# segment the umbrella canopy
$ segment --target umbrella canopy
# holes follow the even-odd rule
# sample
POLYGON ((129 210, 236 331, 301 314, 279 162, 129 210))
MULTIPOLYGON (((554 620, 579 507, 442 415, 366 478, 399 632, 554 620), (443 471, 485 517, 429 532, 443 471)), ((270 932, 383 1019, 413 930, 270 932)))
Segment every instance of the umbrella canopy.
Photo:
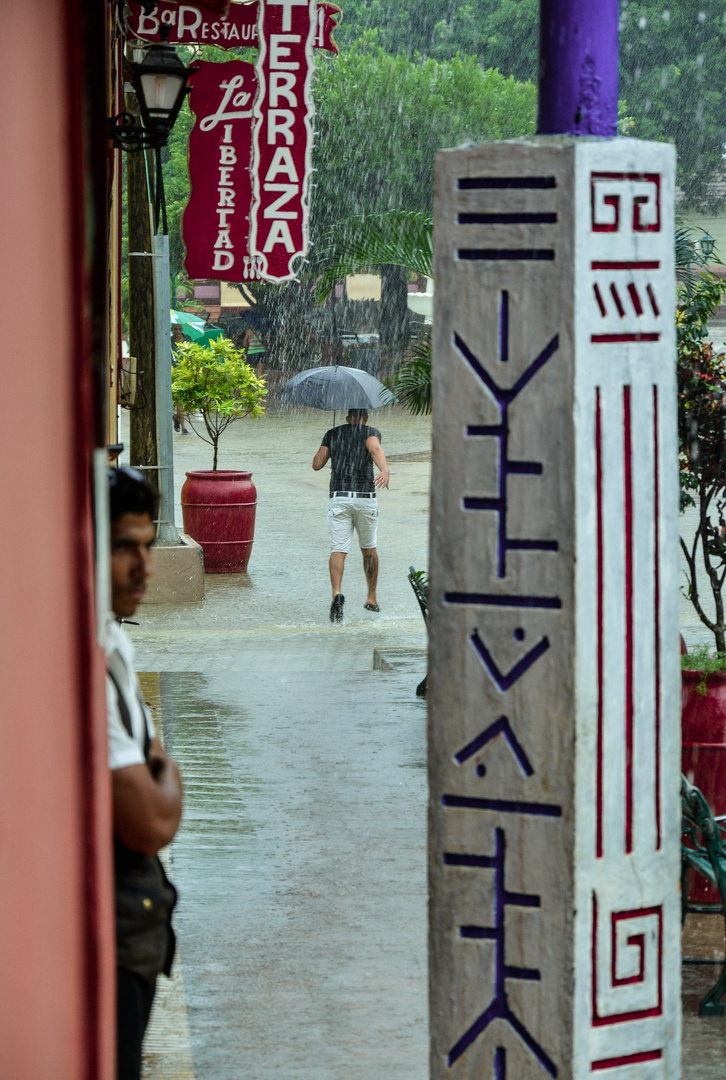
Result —
POLYGON ((343 366, 313 368, 299 373, 285 383, 280 390, 280 398, 282 402, 302 405, 323 410, 364 409, 371 410, 393 403, 394 397, 380 381, 362 370, 343 366))
POLYGON ((185 335, 195 340, 201 337, 206 328, 206 324, 205 320, 199 317, 183 311, 170 310, 171 325, 177 324, 182 326, 185 335))
POLYGON ((218 339, 224 336, 224 331, 220 328, 206 329, 199 337, 196 343, 200 345, 205 346, 218 339))

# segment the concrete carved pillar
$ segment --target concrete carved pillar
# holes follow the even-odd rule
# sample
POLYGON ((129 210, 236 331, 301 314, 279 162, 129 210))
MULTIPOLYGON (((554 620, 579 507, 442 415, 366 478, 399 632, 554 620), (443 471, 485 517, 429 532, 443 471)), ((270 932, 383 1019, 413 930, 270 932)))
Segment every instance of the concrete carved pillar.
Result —
POLYGON ((674 151, 665 144, 552 135, 439 153, 435 209, 434 425, 430 602, 430 945, 431 1077, 457 1080, 675 1080, 680 1074, 679 772, 678 513, 674 315, 674 151))

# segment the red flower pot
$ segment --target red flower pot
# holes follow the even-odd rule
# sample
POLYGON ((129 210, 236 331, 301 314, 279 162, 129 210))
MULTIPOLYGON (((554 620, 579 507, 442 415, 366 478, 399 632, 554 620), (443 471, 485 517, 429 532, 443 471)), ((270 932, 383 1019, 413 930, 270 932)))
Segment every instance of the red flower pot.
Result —
MULTIPOLYGON (((726 814, 726 672, 713 672, 706 677, 707 695, 698 694, 697 687, 704 674, 699 671, 683 670, 682 675, 682 771, 689 781, 701 790, 716 816, 726 814)), ((719 902, 718 892, 694 871, 689 872, 689 896, 695 902, 719 902)))
POLYGON ((251 480, 252 472, 227 470, 212 471, 194 471, 186 473, 187 478, 181 490, 184 531, 200 544, 203 550, 205 573, 233 573, 246 571, 253 543, 256 506, 256 489, 251 480))

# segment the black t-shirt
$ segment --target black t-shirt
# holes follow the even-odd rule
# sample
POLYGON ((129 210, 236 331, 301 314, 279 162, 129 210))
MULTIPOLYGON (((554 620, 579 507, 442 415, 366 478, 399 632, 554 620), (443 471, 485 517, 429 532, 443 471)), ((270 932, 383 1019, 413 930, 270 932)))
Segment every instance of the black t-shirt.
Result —
POLYGON ((373 460, 365 444, 367 439, 374 435, 381 442, 381 434, 379 430, 367 425, 347 423, 326 431, 321 444, 330 450, 331 468, 330 494, 336 491, 375 492, 373 460))

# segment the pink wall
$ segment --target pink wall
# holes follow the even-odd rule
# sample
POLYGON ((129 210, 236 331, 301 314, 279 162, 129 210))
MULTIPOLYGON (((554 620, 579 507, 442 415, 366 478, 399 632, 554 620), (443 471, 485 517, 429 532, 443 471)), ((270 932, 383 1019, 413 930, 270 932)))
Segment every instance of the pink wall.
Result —
POLYGON ((78 260, 74 260, 74 154, 79 141, 71 123, 73 96, 66 26, 70 5, 63 0, 2 0, 3 61, 0 65, 0 144, 4 149, 0 180, 0 294, 7 299, 29 292, 42 299, 3 317, 0 356, 0 460, 2 499, 0 534, 0 958, 0 1077, 16 1080, 112 1080, 112 964, 108 779, 106 771, 101 658, 92 640, 88 604, 92 600, 90 547, 88 367, 76 304, 80 306, 78 260))

